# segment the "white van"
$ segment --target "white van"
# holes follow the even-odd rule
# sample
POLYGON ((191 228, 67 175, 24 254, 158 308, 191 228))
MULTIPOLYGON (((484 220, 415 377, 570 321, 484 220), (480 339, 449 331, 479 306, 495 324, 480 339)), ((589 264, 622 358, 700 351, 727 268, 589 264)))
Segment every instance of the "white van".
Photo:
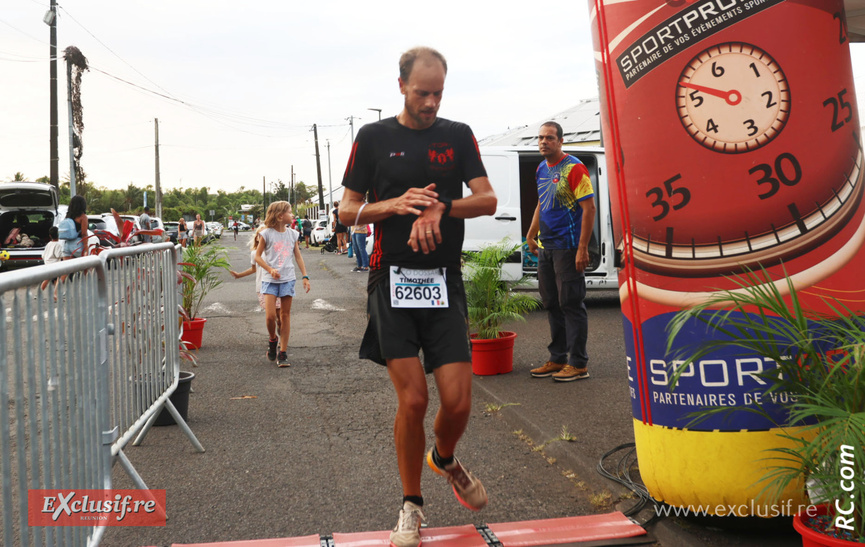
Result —
MULTIPOLYGON (((499 242, 505 238, 516 243, 523 242, 523 249, 519 256, 515 254, 505 266, 505 276, 510 279, 517 279, 522 273, 536 278, 537 266, 536 257, 527 251, 524 239, 532 220, 533 214, 538 201, 535 172, 543 158, 536 147, 481 147, 481 155, 489 177, 498 199, 495 215, 466 220, 463 250, 476 252, 482 245, 499 242)), ((595 199, 597 211, 590 248, 590 264, 585 273, 587 289, 618 289, 616 251, 613 241, 609 191, 605 170, 604 149, 596 147, 565 147, 564 151, 578 158, 588 169, 595 192, 595 199)))

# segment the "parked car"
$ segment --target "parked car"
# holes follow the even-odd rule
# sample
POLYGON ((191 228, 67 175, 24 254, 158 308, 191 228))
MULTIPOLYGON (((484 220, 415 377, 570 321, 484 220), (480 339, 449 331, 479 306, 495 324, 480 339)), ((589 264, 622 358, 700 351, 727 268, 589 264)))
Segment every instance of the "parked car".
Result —
POLYGON ((219 237, 216 234, 216 233, 210 225, 212 223, 205 223, 205 234, 201 241, 202 244, 207 244, 213 241, 219 237))
POLYGON ((249 231, 252 229, 250 225, 242 221, 238 221, 239 232, 240 231, 249 231))
MULTIPOLYGON (((131 221, 135 231, 141 230, 140 219, 138 215, 121 214, 120 217, 122 221, 131 221)), ((151 229, 165 229, 163 221, 158 217, 151 216, 151 229)), ((161 236, 151 236, 151 242, 158 243, 169 240, 163 235, 161 236)), ((135 244, 140 243, 142 240, 140 235, 135 235, 130 239, 129 244, 135 244)), ((111 224, 115 224, 113 216, 111 213, 103 213, 99 216, 106 219, 110 219, 111 224)), ((117 230, 121 230, 119 226, 117 230)))
POLYGON ((213 233, 213 237, 217 238, 221 238, 223 227, 221 223, 217 222, 206 222, 205 225, 208 231, 213 233))
POLYGON ((169 221, 163 223, 163 227, 164 231, 163 238, 167 241, 169 241, 175 244, 178 242, 178 229, 179 223, 175 221, 169 221))
POLYGON ((0 264, 0 268, 5 269, 17 268, 42 264, 41 254, 49 239, 48 232, 50 228, 59 224, 66 214, 59 204, 59 197, 55 187, 47 183, 23 182, 7 182, 0 184, 0 247, 9 253, 10 258, 0 264), (32 242, 32 246, 26 246, 27 239, 32 242), (28 239, 23 238, 24 233, 28 239))
MULTIPOLYGON (((133 222, 133 226, 135 231, 141 230, 140 229, 139 217, 136 215, 119 215, 123 221, 129 221, 133 222)), ((140 236, 136 235, 131 238, 129 242, 131 244, 139 243, 141 240, 140 236)), ((102 216, 105 217, 112 217, 111 213, 103 213, 102 216)))
POLYGON ((327 241, 332 237, 332 233, 329 220, 326 218, 314 220, 310 239, 311 244, 316 245, 320 245, 327 241))
MULTIPOLYGON (((151 217, 151 229, 160 229, 164 231, 164 224, 161 218, 157 217, 151 217)), ((154 243, 160 243, 168 240, 164 235, 158 236, 152 236, 150 240, 154 243)))
POLYGON ((113 216, 93 215, 88 215, 88 229, 97 237, 100 246, 107 247, 112 247, 116 244, 114 239, 105 236, 105 232, 109 233, 119 239, 121 235, 113 216))

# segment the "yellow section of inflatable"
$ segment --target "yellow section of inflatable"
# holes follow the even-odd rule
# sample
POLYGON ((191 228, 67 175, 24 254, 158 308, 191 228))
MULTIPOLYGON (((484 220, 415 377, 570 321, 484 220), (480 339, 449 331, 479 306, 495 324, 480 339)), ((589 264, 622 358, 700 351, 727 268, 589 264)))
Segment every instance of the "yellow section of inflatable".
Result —
POLYGON ((668 428, 647 425, 635 419, 634 426, 637 455, 642 479, 652 497, 669 505, 697 510, 705 510, 709 514, 721 516, 755 516, 768 517, 795 514, 797 507, 807 505, 802 484, 790 484, 779 500, 772 500, 759 494, 766 484, 759 482, 773 462, 766 459, 772 457, 771 449, 792 446, 792 442, 779 436, 778 430, 729 432, 695 431, 668 428))

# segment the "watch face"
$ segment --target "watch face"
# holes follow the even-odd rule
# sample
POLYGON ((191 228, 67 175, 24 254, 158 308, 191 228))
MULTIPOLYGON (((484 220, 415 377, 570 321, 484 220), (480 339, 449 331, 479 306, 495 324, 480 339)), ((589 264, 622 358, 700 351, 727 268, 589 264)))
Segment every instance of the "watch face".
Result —
POLYGON ((790 92, 786 76, 777 62, 766 52, 756 46, 741 42, 725 42, 713 46, 701 52, 686 65, 679 78, 676 93, 676 104, 681 121, 688 134, 699 144, 717 152, 728 153, 741 153, 754 150, 767 144, 782 131, 790 113, 790 92))

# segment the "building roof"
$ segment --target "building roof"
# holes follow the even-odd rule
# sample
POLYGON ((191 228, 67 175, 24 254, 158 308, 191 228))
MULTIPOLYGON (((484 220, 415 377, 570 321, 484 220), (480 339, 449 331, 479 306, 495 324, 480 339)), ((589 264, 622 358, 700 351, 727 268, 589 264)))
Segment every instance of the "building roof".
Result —
POLYGON ((600 121, 600 108, 598 98, 581 100, 576 106, 552 116, 528 125, 514 128, 502 133, 486 137, 480 140, 478 144, 482 146, 537 146, 537 131, 541 124, 548 121, 555 121, 563 127, 564 144, 599 145, 601 140, 600 121))

